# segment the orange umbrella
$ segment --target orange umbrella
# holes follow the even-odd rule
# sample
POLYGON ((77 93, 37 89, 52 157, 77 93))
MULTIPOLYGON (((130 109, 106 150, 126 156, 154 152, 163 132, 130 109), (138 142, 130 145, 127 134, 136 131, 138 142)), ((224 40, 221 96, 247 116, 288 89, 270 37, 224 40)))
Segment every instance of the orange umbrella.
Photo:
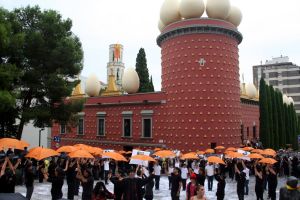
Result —
POLYGON ((203 151, 198 151, 197 154, 200 155, 204 155, 206 153, 203 151))
POLYGON ((217 150, 221 150, 226 148, 223 146, 218 146, 214 148, 217 150))
POLYGON ((253 154, 249 154, 248 157, 252 159, 260 159, 265 158, 261 155, 256 153, 251 153, 253 154))
POLYGON ((29 147, 30 145, 27 141, 23 140, 20 140, 21 145, 25 147, 29 147))
POLYGON ((98 147, 90 147, 88 152, 94 155, 95 156, 101 156, 103 152, 103 149, 102 149, 98 147))
POLYGON ((264 150, 260 153, 263 155, 272 156, 274 157, 276 155, 276 151, 275 153, 272 151, 268 150, 264 150))
POLYGON ((136 156, 132 156, 131 159, 139 160, 144 161, 156 162, 156 160, 149 156, 145 155, 134 155, 136 156))
POLYGON ((80 150, 84 150, 89 151, 89 150, 91 146, 83 144, 75 144, 77 145, 73 145, 76 149, 80 150))
POLYGON ((265 150, 265 151, 269 151, 274 153, 275 155, 276 153, 276 151, 270 148, 266 149, 265 150))
POLYGON ((154 150, 155 152, 163 150, 160 148, 155 148, 154 150))
POLYGON ((264 150, 258 149, 254 149, 250 152, 253 153, 260 153, 260 155, 263 151, 264 150))
POLYGON ((233 158, 240 158, 244 156, 243 154, 236 152, 231 152, 227 154, 228 157, 233 158))
POLYGON ((215 152, 213 149, 208 149, 206 150, 205 151, 206 154, 211 154, 215 152))
POLYGON ((207 159, 209 163, 221 164, 225 165, 225 163, 220 157, 214 156, 209 156, 211 157, 207 157, 209 158, 207 159))
POLYGON ((50 157, 54 156, 58 156, 59 154, 59 153, 51 149, 41 147, 37 147, 39 148, 36 148, 29 152, 25 157, 32 158, 37 159, 35 160, 40 160, 50 157))
POLYGON ((3 148, 10 148, 22 150, 25 148, 23 147, 27 147, 30 145, 27 142, 18 140, 13 138, 3 138, 1 139, 0 140, 0 147, 3 148))
POLYGON ((193 153, 187 153, 182 155, 180 159, 185 160, 191 160, 198 159, 200 158, 196 155, 198 154, 196 154, 192 152, 193 153))
POLYGON ((121 154, 126 154, 126 151, 122 150, 118 152, 121 154))
POLYGON ((88 151, 84 150, 77 150, 75 151, 74 151, 70 153, 69 152, 69 157, 72 158, 94 158, 88 151))
POLYGON ((56 150, 58 153, 63 153, 61 152, 69 153, 74 151, 77 150, 74 146, 63 146, 56 150))
POLYGON ((255 148, 249 147, 245 147, 243 148, 242 149, 242 150, 247 151, 251 151, 255 148))
POLYGON ((177 155, 175 153, 169 150, 160 150, 162 151, 155 152, 153 155, 157 156, 161 158, 175 157, 177 155))
POLYGON ((227 151, 236 151, 236 148, 232 147, 230 147, 225 150, 227 151))
POLYGON ((117 161, 124 161, 126 162, 127 160, 124 156, 118 153, 114 152, 104 152, 102 155, 103 158, 105 158, 105 157, 113 159, 117 161))
POLYGON ((274 164, 277 162, 275 159, 269 158, 264 158, 259 161, 260 163, 271 164, 273 165, 274 164))

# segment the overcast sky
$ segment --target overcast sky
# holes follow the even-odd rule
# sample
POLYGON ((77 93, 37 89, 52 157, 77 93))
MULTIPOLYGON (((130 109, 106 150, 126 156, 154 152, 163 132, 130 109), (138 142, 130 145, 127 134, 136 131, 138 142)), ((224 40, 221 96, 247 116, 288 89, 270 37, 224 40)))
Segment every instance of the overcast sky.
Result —
MULTIPOLYGON (((38 5, 43 9, 53 9, 59 11, 63 17, 72 19, 73 23, 73 31, 81 40, 84 52, 84 68, 81 75, 87 76, 94 72, 101 80, 106 82, 106 65, 108 61, 108 53, 109 44, 116 43, 120 43, 124 45, 124 61, 126 67, 134 67, 135 63, 136 55, 141 47, 145 49, 148 63, 149 73, 153 75, 155 90, 160 90, 161 86, 161 60, 160 49, 156 44, 156 38, 160 33, 157 27, 159 16, 160 6, 164 0, 53 0, 0 0, 0 5, 9 10, 30 5, 38 5)), ((300 0, 231 0, 231 4, 237 6, 242 10, 243 16, 243 20, 238 30, 243 34, 244 39, 239 47, 240 51, 240 74, 244 73, 245 78, 245 82, 252 82, 252 66, 268 59, 282 55, 290 57, 290 61, 300 66, 300 0)))

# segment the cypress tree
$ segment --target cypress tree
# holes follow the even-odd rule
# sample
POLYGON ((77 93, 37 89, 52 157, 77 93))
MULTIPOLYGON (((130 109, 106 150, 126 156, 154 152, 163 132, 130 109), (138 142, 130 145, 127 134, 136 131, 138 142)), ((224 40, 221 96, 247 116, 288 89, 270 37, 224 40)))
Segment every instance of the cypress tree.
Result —
POLYGON ((149 86, 150 84, 150 91, 148 92, 154 92, 154 90, 155 92, 152 78, 152 74, 150 80, 149 86))
POLYGON ((276 105, 278 113, 278 120, 277 118, 278 122, 278 146, 279 148, 283 148, 284 147, 283 138, 284 131, 283 118, 284 118, 283 115, 283 108, 282 93, 280 91, 276 90, 275 92, 276 96, 275 99, 276 97, 276 105))
POLYGON ((260 131, 259 129, 260 136, 260 140, 262 143, 264 147, 268 147, 269 145, 267 138, 269 138, 269 131, 268 112, 267 95, 266 88, 266 84, 263 78, 260 80, 259 97, 259 102, 260 120, 260 131))
POLYGON ((290 144, 290 117, 289 112, 288 105, 284 103, 285 120, 285 132, 286 144, 290 144))
POLYGON ((273 135, 275 136, 270 138, 272 139, 273 137, 273 144, 274 142, 273 148, 277 150, 279 147, 279 143, 278 126, 278 117, 277 100, 277 96, 273 87, 274 86, 270 86, 271 96, 272 107, 273 121, 273 135))
POLYGON ((267 113, 268 117, 269 131, 269 136, 268 134, 267 141, 268 147, 273 148, 274 148, 274 140, 273 123, 273 118, 272 101, 273 101, 271 95, 271 87, 267 85, 266 87, 267 95, 268 115, 267 113))
POLYGON ((141 48, 138 53, 137 55, 136 62, 136 70, 138 74, 140 81, 139 93, 151 92, 151 88, 149 80, 149 72, 148 72, 146 56, 145 52, 143 48, 141 48))

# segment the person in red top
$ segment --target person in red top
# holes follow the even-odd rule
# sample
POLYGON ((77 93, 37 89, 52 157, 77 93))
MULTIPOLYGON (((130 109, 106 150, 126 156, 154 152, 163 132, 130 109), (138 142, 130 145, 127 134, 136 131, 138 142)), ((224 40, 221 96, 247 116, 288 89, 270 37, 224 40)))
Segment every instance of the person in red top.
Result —
POLYGON ((186 190, 186 200, 191 200, 192 197, 196 195, 197 195, 197 184, 198 186, 196 179, 197 179, 197 175, 195 173, 191 173, 190 177, 190 181, 187 185, 186 190))

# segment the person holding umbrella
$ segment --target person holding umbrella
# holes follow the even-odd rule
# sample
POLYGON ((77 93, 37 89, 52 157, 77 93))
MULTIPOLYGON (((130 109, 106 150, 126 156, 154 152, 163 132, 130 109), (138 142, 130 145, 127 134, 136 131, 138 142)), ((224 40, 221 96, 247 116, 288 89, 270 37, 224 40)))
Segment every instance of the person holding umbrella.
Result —
POLYGON ((277 174, 275 170, 273 169, 273 165, 271 164, 267 164, 266 168, 266 172, 268 176, 267 175, 268 186, 268 190, 269 196, 271 200, 276 200, 276 190, 278 181, 277 180, 277 174))
POLYGON ((77 173, 76 178, 79 179, 82 185, 83 190, 82 195, 82 200, 92 200, 92 196, 93 188, 94 179, 92 175, 92 173, 90 169, 85 167, 83 170, 81 168, 79 162, 77 162, 77 168, 78 172, 77 173))
POLYGON ((263 200, 264 187, 263 182, 264 182, 262 169, 260 165, 258 165, 257 160, 254 165, 255 174, 256 180, 255 187, 255 191, 257 199, 258 200, 263 200))

